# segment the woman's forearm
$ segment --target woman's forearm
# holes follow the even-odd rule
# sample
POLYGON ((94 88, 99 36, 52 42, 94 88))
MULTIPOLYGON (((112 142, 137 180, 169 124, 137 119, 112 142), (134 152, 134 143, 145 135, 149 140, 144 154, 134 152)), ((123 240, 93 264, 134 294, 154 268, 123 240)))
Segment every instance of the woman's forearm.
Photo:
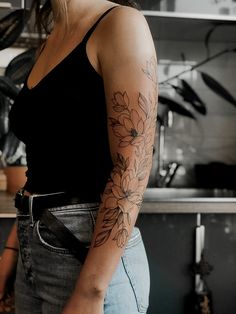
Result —
POLYGON ((16 223, 15 223, 12 228, 5 245, 5 248, 2 253, 0 261, 0 298, 1 300, 5 293, 5 288, 8 280, 14 272, 18 258, 18 250, 17 252, 18 246, 18 242, 16 228, 16 223))
POLYGON ((123 213, 118 209, 110 208, 106 208, 106 203, 110 201, 108 195, 104 195, 102 203, 98 212, 93 238, 89 252, 79 277, 77 288, 78 293, 82 293, 85 297, 92 298, 103 298, 112 276, 120 260, 121 255, 122 255, 136 220, 138 214, 139 206, 135 205, 131 210, 129 202, 123 203, 123 213))
POLYGON ((5 244, 6 247, 11 247, 17 249, 19 248, 19 246, 17 234, 17 223, 15 222, 8 236, 8 238, 5 244))

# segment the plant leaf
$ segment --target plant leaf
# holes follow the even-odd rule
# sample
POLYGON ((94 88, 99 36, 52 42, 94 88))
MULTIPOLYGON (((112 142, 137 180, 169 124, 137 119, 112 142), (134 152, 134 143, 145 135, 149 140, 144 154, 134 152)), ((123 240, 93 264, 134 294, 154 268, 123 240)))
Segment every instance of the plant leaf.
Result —
POLYGON ((11 79, 15 84, 23 84, 26 79, 28 74, 34 63, 36 48, 31 48, 18 55, 10 61, 5 70, 5 75, 11 79))
POLYGON ((0 76, 0 92, 6 96, 12 99, 13 100, 15 99, 19 91, 17 87, 15 85, 8 77, 4 76, 0 76))
POLYGON ((214 92, 225 100, 232 104, 232 105, 236 106, 236 99, 231 95, 229 91, 224 88, 221 84, 208 74, 204 73, 205 72, 200 72, 202 78, 205 84, 214 92))
POLYGON ((206 115, 207 111, 206 105, 198 95, 188 83, 183 79, 181 79, 182 87, 182 96, 184 100, 185 101, 189 103, 200 113, 204 115, 206 115))
POLYGON ((0 50, 2 50, 10 46, 17 40, 24 28, 24 27, 30 16, 29 10, 25 9, 17 9, 5 16, 0 20, 0 50))
POLYGON ((182 85, 182 87, 177 86, 170 84, 171 87, 174 88, 177 93, 182 97, 184 101, 189 103, 200 113, 204 115, 206 114, 207 110, 206 111, 206 106, 197 94, 188 83, 184 80, 180 80, 182 85))
POLYGON ((13 132, 9 131, 6 135, 2 136, 0 140, 0 149, 2 153, 1 160, 7 165, 26 165, 26 157, 25 144, 16 137, 13 133, 13 132))
POLYGON ((183 107, 182 105, 175 101, 171 99, 164 96, 159 95, 158 100, 161 104, 166 105, 168 106, 169 110, 170 110, 179 114, 190 118, 196 120, 196 118, 192 113, 191 111, 183 107))

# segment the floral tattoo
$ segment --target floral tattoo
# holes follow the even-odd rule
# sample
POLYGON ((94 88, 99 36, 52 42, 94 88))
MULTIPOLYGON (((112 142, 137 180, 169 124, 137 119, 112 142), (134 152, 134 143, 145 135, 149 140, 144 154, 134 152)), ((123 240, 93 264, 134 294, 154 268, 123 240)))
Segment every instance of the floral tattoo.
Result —
POLYGON ((120 148, 119 153, 117 153, 115 164, 108 183, 107 184, 104 193, 100 211, 102 215, 102 230, 95 237, 94 247, 102 246, 110 237, 116 242, 117 246, 122 248, 127 242, 129 235, 129 227, 131 224, 131 212, 135 209, 139 209, 142 203, 143 193, 146 187, 152 161, 154 135, 156 126, 157 106, 157 80, 156 69, 157 67, 156 60, 153 56, 150 61, 147 61, 146 66, 142 71, 153 84, 153 88, 147 97, 140 92, 137 96, 137 101, 136 110, 131 108, 130 103, 130 99, 126 91, 118 91, 114 93, 112 100, 112 108, 114 113, 114 117, 109 117, 110 126, 114 135, 118 140, 118 144, 120 148), (131 147, 134 152, 131 157, 127 157, 121 151, 131 147))

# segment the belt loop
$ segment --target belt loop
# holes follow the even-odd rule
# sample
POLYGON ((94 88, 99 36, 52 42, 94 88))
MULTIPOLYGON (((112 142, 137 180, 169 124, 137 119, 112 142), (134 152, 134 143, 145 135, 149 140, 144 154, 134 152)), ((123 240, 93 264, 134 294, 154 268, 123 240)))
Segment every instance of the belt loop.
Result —
POLYGON ((33 201, 34 195, 30 195, 29 198, 29 208, 30 222, 30 226, 33 227, 34 225, 33 209, 33 201))

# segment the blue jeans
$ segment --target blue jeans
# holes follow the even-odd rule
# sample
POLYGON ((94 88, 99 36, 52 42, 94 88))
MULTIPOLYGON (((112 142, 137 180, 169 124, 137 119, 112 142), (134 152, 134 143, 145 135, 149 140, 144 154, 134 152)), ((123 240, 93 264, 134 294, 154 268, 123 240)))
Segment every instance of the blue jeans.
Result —
MULTIPOLYGON (((67 248, 63 247, 54 235, 39 221, 32 221, 32 217, 28 215, 20 215, 19 212, 17 217, 18 225, 18 236, 20 244, 20 256, 18 262, 15 286, 15 296, 16 314, 60 314, 66 302, 72 293, 82 265, 70 252, 67 248)), ((134 227, 130 238, 107 290, 104 303, 104 314, 131 314, 146 313, 149 302, 149 293, 150 285, 149 268, 146 254, 140 231, 137 227, 134 227)), ((53 208, 49 210, 59 219, 82 241, 90 243, 97 215, 98 207, 98 203, 86 203, 53 208)))

